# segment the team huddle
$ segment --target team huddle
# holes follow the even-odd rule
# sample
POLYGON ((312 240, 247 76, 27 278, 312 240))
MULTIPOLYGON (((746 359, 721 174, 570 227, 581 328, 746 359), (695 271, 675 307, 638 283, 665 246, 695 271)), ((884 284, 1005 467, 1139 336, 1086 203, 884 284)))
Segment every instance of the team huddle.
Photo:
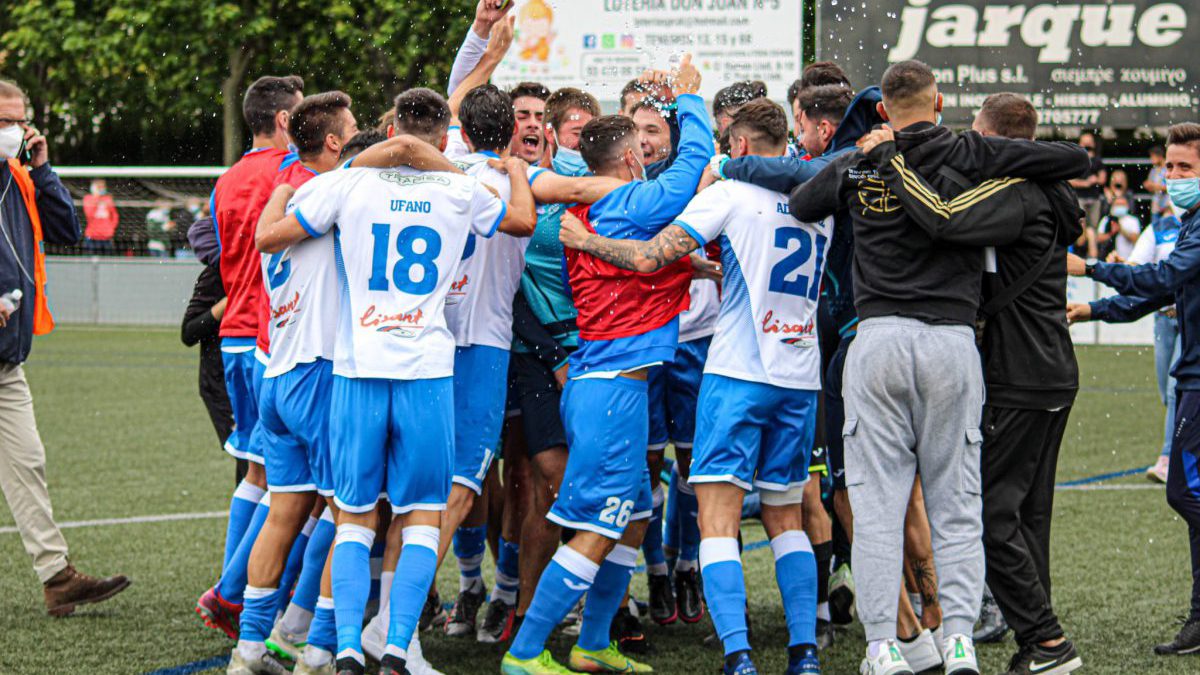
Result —
MULTIPOLYGON (((251 464, 233 496, 220 579, 196 605, 206 623, 236 639, 228 673, 363 673, 369 657, 387 674, 437 673, 420 652, 419 630, 438 624, 451 637, 506 644, 501 673, 652 672, 636 613, 662 625, 711 617, 728 675, 754 674, 739 531, 744 513, 759 517, 769 538, 788 634, 788 675, 814 674, 850 603, 830 603, 833 516, 852 542, 857 610, 868 640, 862 674, 899 675, 938 668, 955 675, 979 674, 972 636, 987 582, 1019 640, 1009 673, 1067 674, 1083 663, 1050 609, 1046 523, 984 533, 980 456, 985 380, 992 405, 992 363, 982 367, 973 326, 980 315, 1001 331, 1003 296, 981 286, 1007 246, 1064 252, 1078 223, 1071 193, 1045 187, 1086 173, 1089 158, 1076 145, 1032 142, 1037 112, 1013 94, 988 99, 972 133, 955 135, 938 124, 941 101, 931 70, 916 60, 892 65, 880 86, 856 91, 836 63, 813 64, 788 92, 797 128, 758 82, 735 82, 715 97, 712 119, 700 92, 701 74, 686 55, 671 71, 648 71, 622 91, 620 115, 604 115, 591 93, 524 83, 507 92, 487 83, 513 40, 506 2, 482 1, 453 67, 447 98, 425 87, 401 92, 378 130, 360 130, 347 95, 336 91, 303 96, 300 77, 262 77, 246 92, 243 109, 254 147, 217 182, 211 207, 228 303, 221 330, 226 381, 237 424, 226 450, 251 464), (432 581, 452 546, 460 569, 460 593, 447 614, 432 581), (567 616, 576 641, 564 666, 546 647, 567 616), (628 591, 642 552, 651 596, 638 613, 628 591), (489 544, 495 558, 494 589, 486 588, 480 569, 489 544), (831 486, 830 511, 822 504, 822 475, 831 486)), ((1068 349, 1039 373, 1053 382, 1026 397, 1000 389, 999 402, 1018 412, 986 428, 1036 435, 1051 469, 1078 384, 1061 300, 1062 275, 1048 279, 1057 316, 1040 342, 1065 340, 1068 349)), ((1047 479, 1043 470, 1009 510, 1027 509, 1047 479)))

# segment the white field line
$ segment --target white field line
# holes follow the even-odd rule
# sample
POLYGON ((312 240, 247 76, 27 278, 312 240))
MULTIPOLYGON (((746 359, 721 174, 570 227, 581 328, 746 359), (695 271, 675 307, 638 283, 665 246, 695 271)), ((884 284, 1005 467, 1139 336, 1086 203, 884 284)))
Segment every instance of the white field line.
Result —
POLYGON ((1066 486, 1056 486, 1056 491, 1127 491, 1150 490, 1165 491, 1165 486, 1160 484, 1147 483, 1143 484, 1132 483, 1118 484, 1107 484, 1099 483, 1097 484, 1090 484, 1066 486))
MULTIPOLYGON (((228 516, 228 511, 214 511, 208 512, 178 513, 104 519, 58 522, 59 529, 69 529, 134 524, 213 519, 224 518, 228 516)), ((0 535, 18 533, 18 529, 14 526, 0 527, 0 535)))

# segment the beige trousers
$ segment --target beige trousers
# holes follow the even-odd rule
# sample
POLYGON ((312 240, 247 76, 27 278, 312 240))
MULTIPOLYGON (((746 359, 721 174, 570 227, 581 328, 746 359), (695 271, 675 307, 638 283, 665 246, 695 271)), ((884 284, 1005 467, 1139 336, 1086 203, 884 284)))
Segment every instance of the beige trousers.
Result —
POLYGON ((0 487, 12 513, 27 553, 31 556, 35 572, 43 584, 67 566, 67 544, 54 520, 45 475, 45 451, 37 429, 30 390, 22 366, 12 364, 0 364, 0 487))

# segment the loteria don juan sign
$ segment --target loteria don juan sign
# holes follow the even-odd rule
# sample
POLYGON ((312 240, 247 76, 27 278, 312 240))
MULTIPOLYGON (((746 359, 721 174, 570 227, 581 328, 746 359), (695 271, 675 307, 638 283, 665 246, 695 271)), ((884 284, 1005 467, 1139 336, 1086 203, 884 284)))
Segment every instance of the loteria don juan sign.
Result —
POLYGON ((826 0, 818 4, 817 58, 842 64, 858 88, 878 83, 889 64, 916 58, 932 66, 944 97, 944 118, 948 124, 967 126, 986 97, 993 92, 1012 91, 1029 97, 1041 112, 1041 123, 1048 126, 1119 127, 1160 126, 1197 119, 1200 66, 1190 57, 1200 45, 1200 1, 1158 2, 1151 0, 1076 3, 924 0, 826 0))

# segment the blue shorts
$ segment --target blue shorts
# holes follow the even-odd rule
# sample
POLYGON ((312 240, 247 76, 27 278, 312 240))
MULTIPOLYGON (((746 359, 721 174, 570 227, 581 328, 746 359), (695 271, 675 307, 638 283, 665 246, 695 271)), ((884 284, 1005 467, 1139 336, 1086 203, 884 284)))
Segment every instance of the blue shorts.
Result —
POLYGON ((699 400, 700 419, 704 420, 698 430, 689 483, 731 482, 748 491, 755 488, 770 492, 786 492, 803 487, 809 476, 808 464, 815 430, 817 410, 817 391, 798 390, 711 374, 705 374, 699 400))
POLYGON ((310 363, 298 364, 292 370, 272 378, 265 378, 259 402, 260 421, 259 426, 262 438, 268 486, 272 492, 295 492, 316 491, 323 496, 334 496, 329 450, 329 415, 333 376, 331 362, 323 359, 310 363))
POLYGON ((235 425, 232 433, 225 444, 225 450, 231 455, 239 459, 244 459, 260 464, 264 463, 259 435, 254 434, 258 421, 258 390, 265 368, 256 358, 254 338, 223 338, 221 348, 227 392, 233 413, 235 425))
POLYGON ((564 527, 593 532, 612 539, 620 539, 630 520, 649 518, 653 507, 645 453, 647 434, 647 382, 624 377, 610 379, 592 378, 569 380, 563 392, 562 411, 569 451, 567 465, 559 494, 546 518, 564 527))
POLYGON ((509 351, 484 345, 456 348, 454 367, 455 447, 453 482, 471 489, 478 495, 491 464, 497 453, 505 412, 509 351))
POLYGON ((651 368, 647 378, 649 389, 649 450, 662 451, 669 442, 677 447, 691 448, 694 438, 697 404, 703 370, 711 341, 710 336, 678 344, 674 362, 651 368))
POLYGON ((416 510, 443 511, 450 492, 453 461, 454 423, 453 384, 451 377, 415 380, 396 380, 373 378, 350 378, 334 375, 330 408, 330 453, 336 504, 339 508, 354 513, 364 513, 373 509, 385 488, 394 513, 400 514, 416 510))

